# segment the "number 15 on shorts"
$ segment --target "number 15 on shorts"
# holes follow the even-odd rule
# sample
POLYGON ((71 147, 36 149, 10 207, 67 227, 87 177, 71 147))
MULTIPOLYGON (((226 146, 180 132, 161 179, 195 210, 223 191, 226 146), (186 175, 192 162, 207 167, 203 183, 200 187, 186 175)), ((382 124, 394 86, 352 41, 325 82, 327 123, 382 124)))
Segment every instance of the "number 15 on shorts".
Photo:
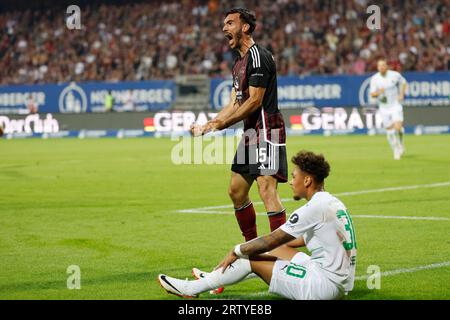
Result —
POLYGON ((263 163, 265 163, 267 160, 267 148, 265 147, 260 147, 255 150, 256 152, 256 162, 263 163))

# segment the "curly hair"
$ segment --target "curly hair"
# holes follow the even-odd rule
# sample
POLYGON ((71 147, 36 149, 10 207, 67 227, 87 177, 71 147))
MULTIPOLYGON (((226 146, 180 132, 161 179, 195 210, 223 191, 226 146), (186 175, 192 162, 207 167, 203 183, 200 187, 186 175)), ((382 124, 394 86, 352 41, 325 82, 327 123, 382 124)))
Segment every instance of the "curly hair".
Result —
POLYGON ((229 15, 230 14, 239 13, 240 15, 240 19, 243 23, 247 23, 250 27, 248 33, 252 34, 256 27, 256 18, 255 14, 251 11, 245 8, 240 7, 236 7, 228 10, 224 13, 225 17, 229 15))
POLYGON ((328 162, 327 162, 322 154, 314 154, 313 152, 302 150, 295 155, 291 158, 292 163, 296 165, 303 171, 313 176, 313 177, 317 183, 322 183, 328 176, 330 172, 330 166, 328 162))

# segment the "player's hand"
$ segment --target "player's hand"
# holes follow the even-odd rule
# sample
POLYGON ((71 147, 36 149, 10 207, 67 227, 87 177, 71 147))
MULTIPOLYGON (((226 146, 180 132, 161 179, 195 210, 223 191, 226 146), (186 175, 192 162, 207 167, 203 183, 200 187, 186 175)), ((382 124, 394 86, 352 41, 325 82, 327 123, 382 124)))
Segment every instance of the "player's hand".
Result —
POLYGON ((226 128, 226 125, 224 121, 216 118, 207 122, 204 127, 204 131, 205 133, 212 132, 226 128))
POLYGON ((229 252, 229 253, 215 269, 216 270, 220 268, 222 268, 222 272, 223 274, 228 267, 229 266, 238 259, 238 257, 234 252, 234 250, 233 250, 229 252))
POLYGON ((196 124, 192 124, 190 128, 191 135, 195 137, 203 135, 204 130, 203 127, 203 126, 196 124))
POLYGON ((404 95, 400 94, 399 93, 398 100, 400 102, 402 102, 404 99, 404 95))
POLYGON ((379 94, 384 94, 385 90, 386 89, 382 88, 379 90, 379 94))

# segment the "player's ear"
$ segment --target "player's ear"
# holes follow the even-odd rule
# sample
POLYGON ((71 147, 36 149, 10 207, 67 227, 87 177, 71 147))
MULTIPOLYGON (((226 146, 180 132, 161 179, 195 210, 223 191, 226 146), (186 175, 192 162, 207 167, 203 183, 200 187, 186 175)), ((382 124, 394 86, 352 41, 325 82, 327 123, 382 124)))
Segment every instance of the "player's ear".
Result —
POLYGON ((305 175, 304 184, 305 187, 309 187, 311 185, 312 181, 312 180, 311 176, 307 175, 306 177, 305 175))
POLYGON ((250 28, 249 24, 245 23, 244 22, 242 29, 243 32, 246 33, 248 32, 250 28))

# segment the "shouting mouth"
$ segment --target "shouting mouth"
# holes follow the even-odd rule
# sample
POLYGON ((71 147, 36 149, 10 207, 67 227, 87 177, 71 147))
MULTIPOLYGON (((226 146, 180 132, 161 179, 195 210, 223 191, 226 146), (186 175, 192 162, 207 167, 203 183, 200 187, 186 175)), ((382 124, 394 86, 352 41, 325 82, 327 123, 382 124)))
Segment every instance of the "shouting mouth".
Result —
POLYGON ((231 45, 232 44, 233 36, 231 33, 226 33, 225 36, 225 38, 229 40, 229 44, 231 45))

